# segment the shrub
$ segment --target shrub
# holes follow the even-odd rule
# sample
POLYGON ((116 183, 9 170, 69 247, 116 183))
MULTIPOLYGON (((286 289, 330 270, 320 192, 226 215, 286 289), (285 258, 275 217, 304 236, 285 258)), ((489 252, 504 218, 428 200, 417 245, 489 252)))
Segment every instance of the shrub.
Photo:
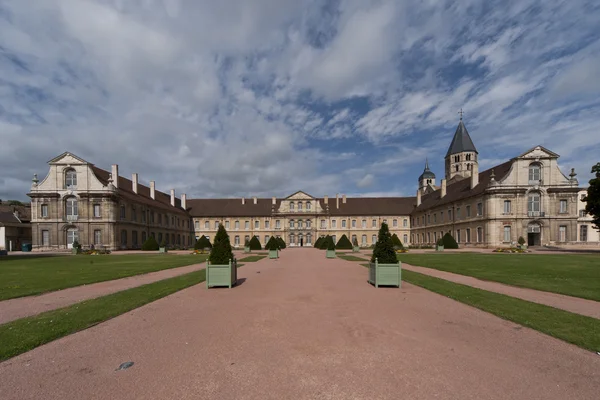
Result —
POLYGON ((168 247, 167 246, 165 241, 164 238, 161 242, 159 247, 164 248, 168 247))
POLYGON ((328 236, 328 238, 326 246, 326 250, 334 250, 336 249, 335 244, 332 237, 330 236, 328 236))
POLYGON ((262 250, 262 247, 259 240, 257 236, 254 236, 250 239, 249 244, 250 250, 262 250))
POLYGON ((437 246, 444 246, 444 243, 442 238, 439 238, 436 243, 437 246))
POLYGON ((272 235, 265 246, 265 250, 276 250, 280 249, 280 244, 276 237, 273 236, 272 235))
POLYGON ((520 245, 524 245, 526 241, 525 240, 522 235, 518 238, 518 242, 520 245))
POLYGON ((348 238, 345 234, 343 234, 338 241, 338 242, 335 246, 336 249, 352 249, 352 244, 348 238))
POLYGON ((324 239, 324 237, 320 237, 315 241, 314 246, 315 248, 320 249, 321 244, 324 239))
POLYGON ((319 249, 324 250, 326 250, 330 239, 331 241, 332 239, 332 237, 328 235, 321 241, 319 249))
POLYGON ((401 241, 397 235, 395 234, 393 234, 391 238, 395 250, 401 249, 405 248, 404 247, 401 241))
POLYGON ((375 262, 375 258, 380 264, 394 264, 398 262, 391 236, 387 223, 382 223, 379 232, 377 241, 371 258, 371 262, 375 262))
POLYGON ((276 239, 279 244, 279 249, 282 250, 286 248, 287 247, 285 242, 281 237, 277 237, 276 239))
POLYGON ((143 243, 142 248, 142 250, 147 251, 157 251, 159 250, 159 246, 156 240, 153 236, 149 236, 147 240, 143 243))
POLYGON ((246 247, 246 248, 250 247, 250 242, 247 238, 245 241, 244 247, 246 247))
POLYGON ((198 250, 211 249, 212 245, 207 237, 203 235, 196 242, 194 246, 194 249, 198 250))
POLYGON ((355 236, 352 243, 354 247, 358 247, 359 245, 356 237, 355 236))
POLYGON ((234 259, 231 246, 229 237, 225 229, 224 225, 220 224, 219 225, 218 231, 215 237, 211 252, 209 256, 209 260, 211 264, 219 265, 223 265, 228 264, 231 259, 233 263, 234 259))
POLYGON ((458 244, 451 234, 449 233, 451 232, 447 232, 443 237, 442 239, 443 243, 445 249, 457 249, 459 248, 458 244))

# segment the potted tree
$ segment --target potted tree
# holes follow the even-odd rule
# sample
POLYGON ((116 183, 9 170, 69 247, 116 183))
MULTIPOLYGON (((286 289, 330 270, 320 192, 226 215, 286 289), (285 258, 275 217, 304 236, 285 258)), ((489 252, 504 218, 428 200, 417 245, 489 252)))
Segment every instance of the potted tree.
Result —
POLYGON ((276 238, 272 236, 271 237, 265 246, 265 249, 269 251, 268 256, 269 254, 269 259, 276 259, 280 257, 278 256, 279 252, 280 244, 276 238))
POLYGON ((524 250, 527 249, 527 245, 525 240, 522 235, 518 238, 518 242, 520 249, 524 250))
POLYGON ((342 250, 350 250, 353 248, 352 244, 346 235, 345 234, 340 237, 335 247, 335 249, 342 250))
POLYGON ((336 257, 335 246, 333 239, 330 235, 326 239, 326 245, 325 243, 326 253, 326 258, 334 258, 336 257))
POLYGON ((206 265, 206 284, 207 288, 219 286, 231 287, 237 283, 237 261, 233 255, 230 240, 224 225, 220 224, 206 265))
POLYGON ((250 251, 257 250, 259 251, 262 250, 262 247, 259 240, 257 236, 253 236, 250 240, 249 243, 249 247, 250 251))
POLYGON ((368 282, 377 287, 383 285, 401 287, 401 264, 398 260, 394 248, 389 230, 386 223, 382 223, 371 259, 369 266, 369 278, 368 282))
POLYGON ((282 237, 277 237, 276 239, 279 245, 279 250, 282 250, 286 248, 286 244, 282 237))
POLYGON ((165 240, 163 239, 159 247, 159 253, 167 253, 167 248, 165 240))
POLYGON ((159 250, 159 245, 153 236, 149 236, 147 240, 142 244, 142 250, 145 251, 155 251, 159 250))
POLYGON ((245 241, 244 248, 244 253, 250 253, 250 242, 247 238, 245 241))
POLYGON ((437 241, 436 246, 436 251, 443 251, 444 249, 444 245, 443 238, 439 238, 437 241))
POLYGON ((201 251, 203 253, 208 249, 209 251, 212 247, 212 245, 207 237, 203 235, 196 242, 193 249, 201 251))
POLYGON ((77 254, 81 253, 81 244, 76 240, 75 240, 72 245, 72 254, 77 254))
POLYGON ((353 249, 352 247, 353 252, 359 252, 360 248, 356 237, 353 240, 353 249))

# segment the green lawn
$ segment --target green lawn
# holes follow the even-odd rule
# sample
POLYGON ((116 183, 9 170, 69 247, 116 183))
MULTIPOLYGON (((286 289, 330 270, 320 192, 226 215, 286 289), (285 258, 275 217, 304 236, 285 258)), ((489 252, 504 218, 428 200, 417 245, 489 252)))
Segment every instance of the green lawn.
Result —
POLYGON ((357 257, 353 255, 344 254, 336 253, 337 257, 344 260, 349 261, 369 261, 368 259, 357 257))
POLYGON ((564 254, 549 255, 543 254, 488 254, 466 253, 444 253, 440 254, 398 254, 398 259, 406 263, 474 277, 484 280, 498 282, 510 285, 529 288, 600 301, 600 255, 564 254))
POLYGON ((255 262, 260 260, 266 257, 265 255, 255 255, 251 256, 248 256, 237 261, 240 262, 255 262))
POLYGON ((0 361, 13 357, 41 345, 65 336, 90 327, 178 291, 205 281, 205 269, 119 292, 109 295, 89 300, 67 307, 47 312, 34 316, 16 320, 0 326, 0 361))
POLYGON ((114 254, 97 256, 81 255, 76 256, 70 255, 50 257, 20 257, 15 259, 8 257, 0 258, 0 300, 33 295, 81 285, 110 280, 167 269, 200 263, 206 261, 208 255, 139 254, 131 255, 119 255, 114 254))

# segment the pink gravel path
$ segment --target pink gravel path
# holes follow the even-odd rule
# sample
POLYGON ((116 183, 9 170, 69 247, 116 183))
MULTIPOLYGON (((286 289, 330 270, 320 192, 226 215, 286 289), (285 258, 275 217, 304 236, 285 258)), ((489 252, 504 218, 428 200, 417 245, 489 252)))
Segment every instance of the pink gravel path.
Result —
POLYGON ((205 263, 181 267, 168 269, 124 278, 96 283, 69 288, 36 296, 30 296, 0 301, 0 324, 6 323, 10 321, 67 306, 86 300, 106 295, 131 288, 188 273, 201 269, 205 267, 205 263))
POLYGON ((43 346, 0 364, 0 384, 3 400, 48 399, 295 399, 546 399, 597 399, 600 392, 600 356, 409 284, 400 288, 375 288, 366 283, 367 271, 356 263, 337 259, 327 260, 321 251, 310 249, 286 249, 278 261, 265 259, 255 263, 248 263, 238 271, 243 284, 232 289, 207 289, 203 284, 189 288, 84 331, 43 346), (132 360, 135 366, 123 371, 114 371, 120 363, 132 360))
POLYGON ((477 288, 506 295, 537 303, 579 314, 595 318, 600 319, 600 302, 564 295, 531 289, 512 286, 496 282, 482 280, 472 277, 448 272, 426 267, 414 266, 408 264, 402 263, 402 268, 408 270, 439 278, 453 282, 463 284, 477 288))

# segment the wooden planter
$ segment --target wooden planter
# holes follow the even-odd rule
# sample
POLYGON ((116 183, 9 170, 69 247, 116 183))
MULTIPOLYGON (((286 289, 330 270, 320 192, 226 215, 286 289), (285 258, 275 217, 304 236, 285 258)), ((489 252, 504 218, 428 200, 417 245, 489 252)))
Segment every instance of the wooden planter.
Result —
POLYGON ((335 258, 336 256, 335 250, 326 250, 326 258, 335 258))
POLYGON ((442 244, 441 246, 439 245, 436 246, 436 251, 442 251, 444 250, 444 246, 442 244))
POLYGON ((208 261, 206 263, 206 284, 207 288, 214 287, 231 287, 236 284, 237 280, 237 262, 235 259, 232 263, 230 259, 228 264, 224 265, 220 265, 212 264, 208 261))
POLYGON ((379 264, 377 260, 375 261, 377 262, 369 264, 369 278, 368 282, 372 284, 376 287, 383 286, 395 286, 399 288, 401 285, 401 263, 399 262, 395 264, 379 264))
POLYGON ((159 247, 159 253, 167 253, 168 251, 166 247, 159 247))
POLYGON ((244 253, 250 253, 250 247, 244 247, 244 253))
POLYGON ((353 246, 353 252, 358 252, 360 251, 360 247, 358 246, 353 246))
POLYGON ((278 253, 278 249, 272 250, 273 249, 269 250, 269 259, 275 259, 279 258, 278 253))

